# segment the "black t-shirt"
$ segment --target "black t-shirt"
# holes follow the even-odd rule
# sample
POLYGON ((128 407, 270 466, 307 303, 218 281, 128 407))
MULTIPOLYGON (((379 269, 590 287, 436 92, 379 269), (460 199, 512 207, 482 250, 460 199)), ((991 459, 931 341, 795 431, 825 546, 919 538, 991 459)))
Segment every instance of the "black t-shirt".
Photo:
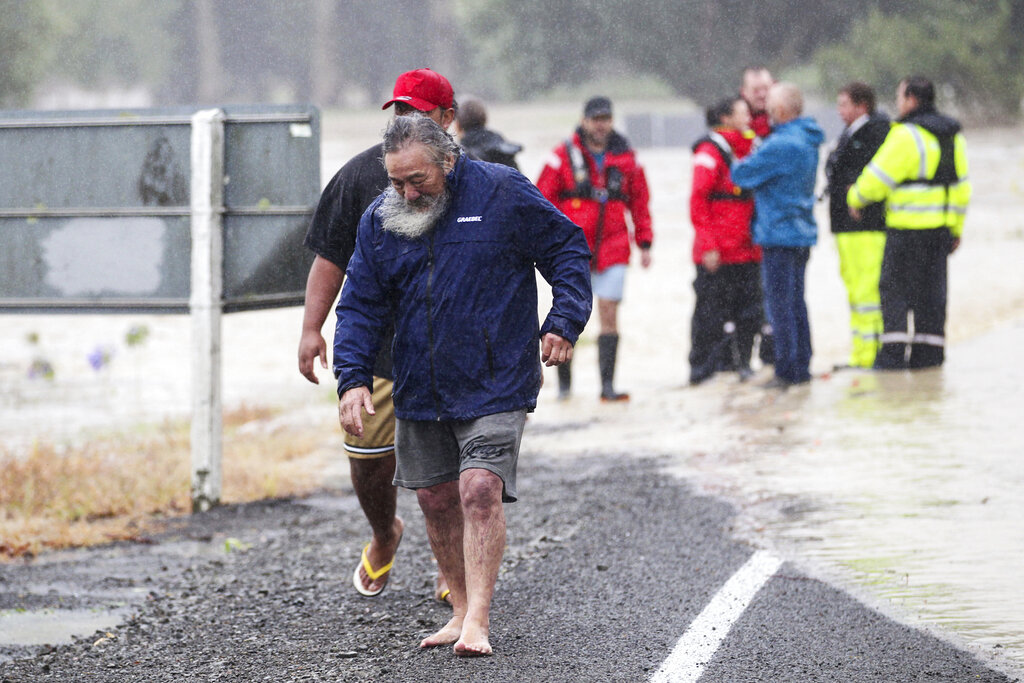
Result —
POLYGON ((387 174, 382 162, 382 144, 377 144, 354 157, 339 170, 324 189, 304 240, 304 245, 318 255, 332 262, 344 271, 353 252, 360 218, 370 204, 389 184, 387 174))
MULTIPOLYGON (((344 272, 354 251, 359 221, 366 209, 389 184, 387 173, 381 161, 383 155, 382 144, 378 144, 355 156, 339 170, 324 189, 304 240, 304 245, 319 256, 332 262, 344 272)), ((374 375, 388 378, 392 377, 391 339, 393 332, 389 331, 375 362, 374 375)))

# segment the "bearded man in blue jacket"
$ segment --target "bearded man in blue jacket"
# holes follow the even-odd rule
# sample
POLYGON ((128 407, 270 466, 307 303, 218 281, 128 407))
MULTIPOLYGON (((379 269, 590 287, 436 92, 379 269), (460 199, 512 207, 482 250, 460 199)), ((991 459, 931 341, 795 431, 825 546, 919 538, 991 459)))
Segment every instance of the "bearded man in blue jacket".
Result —
POLYGON ((767 317, 774 330, 775 352, 775 377, 764 386, 782 389, 810 381, 811 336, 805 297, 805 272, 810 250, 817 240, 817 228, 813 213, 818 150, 824 139, 824 134, 813 118, 802 116, 803 100, 800 90, 793 84, 784 82, 773 85, 768 96, 768 111, 774 125, 771 133, 754 153, 732 165, 732 179, 735 184, 754 193, 756 216, 753 228, 754 242, 762 247, 762 274, 767 317))
POLYGON ((396 419, 396 485, 416 490, 431 545, 450 590, 454 617, 440 630, 420 643, 421 648, 453 643, 456 656, 490 655, 489 609, 505 543, 504 502, 516 501, 516 462, 527 413, 534 409, 542 378, 541 362, 553 367, 567 362, 591 312, 590 254, 583 232, 545 199, 527 178, 509 167, 469 160, 447 132, 427 117, 396 117, 384 131, 383 158, 391 185, 363 214, 338 307, 333 366, 338 379, 339 419, 344 430, 358 436, 362 430, 362 411, 373 414, 371 394, 373 363, 387 326, 394 324, 394 403, 396 419), (552 305, 543 325, 539 324, 535 268, 552 287, 552 305))

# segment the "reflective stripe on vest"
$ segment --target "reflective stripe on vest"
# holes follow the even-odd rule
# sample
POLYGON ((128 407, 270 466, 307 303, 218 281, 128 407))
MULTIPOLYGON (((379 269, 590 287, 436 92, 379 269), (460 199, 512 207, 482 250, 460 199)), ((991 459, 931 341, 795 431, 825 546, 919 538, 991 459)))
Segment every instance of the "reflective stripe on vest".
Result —
POLYGON ((967 204, 959 198, 961 185, 967 182, 966 176, 958 177, 955 164, 956 142, 955 136, 944 141, 929 133, 936 141, 932 143, 925 139, 924 130, 916 124, 908 123, 903 126, 909 134, 918 159, 916 177, 896 184, 893 179, 874 163, 868 164, 872 172, 879 180, 891 189, 886 206, 886 222, 889 227, 899 229, 930 229, 946 227, 956 231, 962 226, 967 204), (929 147, 933 149, 937 142, 939 149, 939 156, 934 172, 929 177, 929 147))

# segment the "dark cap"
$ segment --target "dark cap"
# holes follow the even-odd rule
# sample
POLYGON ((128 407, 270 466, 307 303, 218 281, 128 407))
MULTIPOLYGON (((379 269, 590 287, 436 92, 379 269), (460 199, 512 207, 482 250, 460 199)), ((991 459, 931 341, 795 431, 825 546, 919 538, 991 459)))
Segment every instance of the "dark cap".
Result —
POLYGON ((452 109, 454 97, 452 87, 445 77, 427 68, 407 72, 400 75, 395 82, 392 99, 385 103, 381 109, 386 109, 396 102, 403 102, 421 111, 427 112, 439 107, 443 109, 452 109))
POLYGON ((604 116, 612 116, 612 104, 609 98, 602 96, 596 96, 589 99, 586 103, 584 109, 584 118, 592 118, 604 116))

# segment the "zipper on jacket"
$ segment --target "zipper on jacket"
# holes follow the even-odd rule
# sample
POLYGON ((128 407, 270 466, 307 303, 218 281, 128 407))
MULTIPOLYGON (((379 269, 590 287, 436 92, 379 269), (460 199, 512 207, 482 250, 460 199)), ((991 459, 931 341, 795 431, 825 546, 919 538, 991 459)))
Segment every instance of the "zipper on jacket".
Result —
POLYGON ((430 368, 431 388, 435 406, 436 420, 441 422, 441 405, 437 385, 434 350, 434 341, 432 319, 432 289, 434 273, 434 235, 432 230, 428 243, 428 274, 426 290, 428 349, 430 368))
POLYGON ((495 379, 495 369, 493 352, 489 333, 485 328, 484 333, 484 337, 486 349, 489 373, 492 381, 495 379))

